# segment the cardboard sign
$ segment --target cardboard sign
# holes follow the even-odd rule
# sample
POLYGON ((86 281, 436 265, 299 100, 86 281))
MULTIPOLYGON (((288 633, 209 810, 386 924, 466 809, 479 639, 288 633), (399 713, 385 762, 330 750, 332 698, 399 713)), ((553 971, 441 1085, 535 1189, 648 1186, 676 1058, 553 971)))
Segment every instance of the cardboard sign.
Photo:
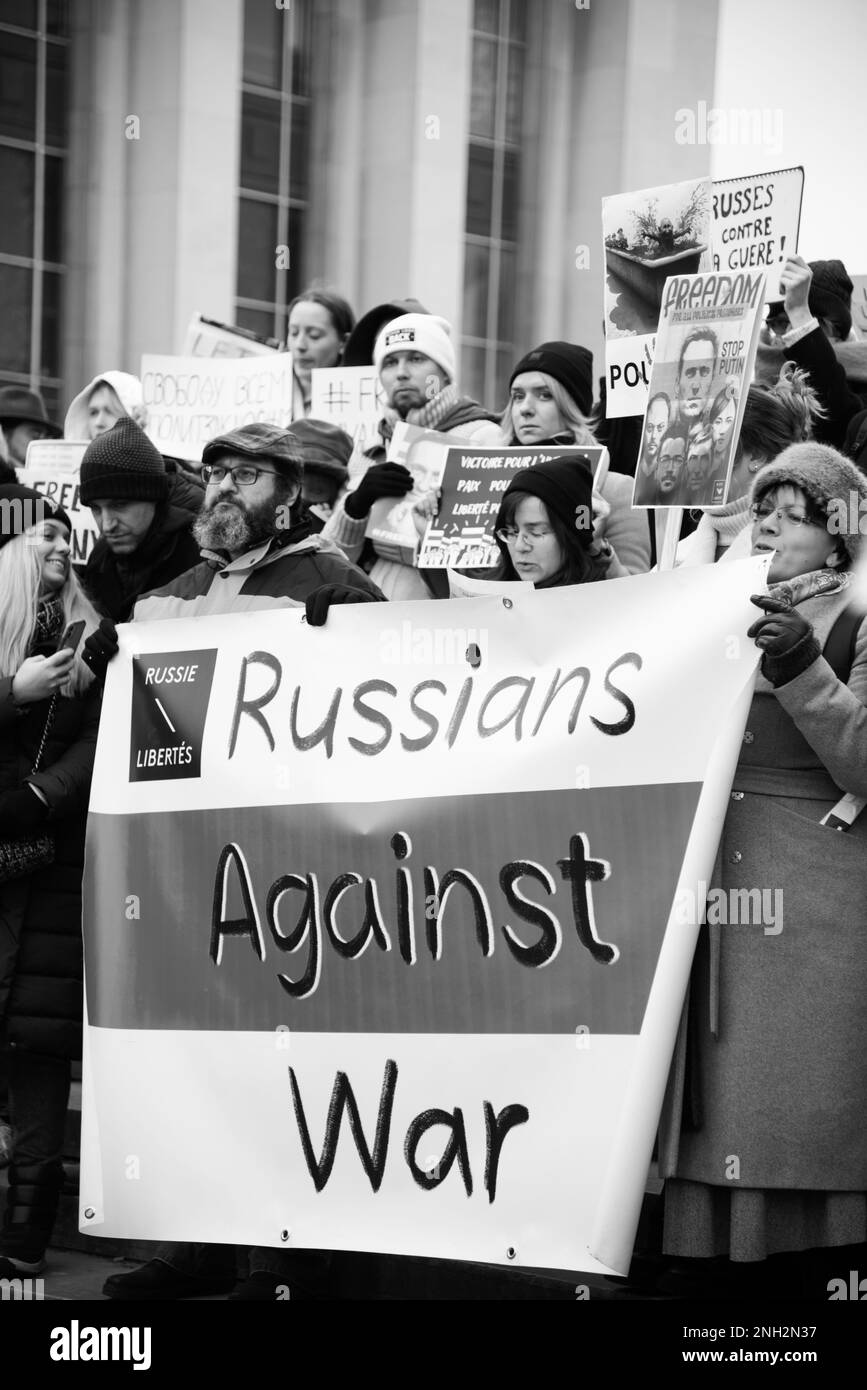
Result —
POLYGON ((602 207, 603 236, 605 252, 606 415, 609 419, 644 413, 655 346, 655 335, 664 283, 669 276, 696 273, 708 245, 710 221, 710 180, 696 179, 603 198, 602 207))
MULTIPOLYGON (((582 459, 587 459, 594 477, 603 452, 602 446, 576 446, 537 448, 527 446, 479 449, 466 446, 446 449, 439 512, 429 524, 422 541, 418 562, 421 568, 484 568, 496 566, 502 557, 493 532, 504 493, 517 472, 557 458, 574 459, 578 467, 582 459)), ((588 516, 574 520, 592 530, 592 515, 588 508, 588 516)))
MULTIPOLYGON (((355 446, 353 458, 357 459, 363 450, 380 441, 377 425, 381 415, 384 398, 376 369, 372 366, 367 366, 314 369, 311 374, 311 418, 325 421, 346 431, 353 439, 355 446)), ((359 472, 350 460, 350 478, 359 472)))
POLYGON ((33 441, 28 447, 25 467, 18 470, 19 481, 43 494, 55 505, 63 508, 69 516, 72 526, 70 541, 72 563, 80 568, 86 564, 99 537, 99 531, 90 509, 81 502, 79 490, 79 467, 88 444, 77 441, 33 441))
POLYGON ((147 434, 161 453, 197 461, 207 440, 254 422, 266 422, 287 427, 293 420, 293 374, 290 354, 273 353, 265 357, 214 359, 156 355, 143 355, 141 375, 144 401, 148 416, 147 434))
POLYGON ((767 273, 766 294, 771 302, 783 298, 778 276, 787 257, 797 252, 804 179, 803 166, 765 173, 715 181, 712 186, 711 248, 706 269, 731 273, 746 270, 758 270, 767 273))
POLYGON ((203 317, 200 313, 194 313, 188 326, 181 355, 211 358, 227 357, 231 358, 273 355, 281 347, 275 339, 263 339, 250 331, 203 317))
POLYGON ((867 336, 867 275, 851 275, 853 286, 851 308, 853 324, 856 331, 862 338, 867 336))
POLYGON ((752 374, 764 306, 765 273, 749 271, 732 274, 715 273, 673 277, 666 281, 633 495, 633 506, 708 508, 724 504, 728 499, 738 437, 752 374))
POLYGON ((109 664, 90 801, 83 904, 86 980, 81 1196, 81 1229, 104 1237, 239 1243, 295 1248, 356 1250, 570 1269, 627 1269, 704 899, 745 723, 759 651, 745 640, 733 656, 728 636, 749 627, 765 561, 750 561, 540 592, 515 583, 508 598, 334 607, 324 628, 310 628, 294 610, 121 625, 118 657, 109 664), (183 741, 201 762, 177 764, 183 741), (255 1175, 238 1201, 238 1174, 255 1175), (134 779, 141 758, 154 775, 134 779))

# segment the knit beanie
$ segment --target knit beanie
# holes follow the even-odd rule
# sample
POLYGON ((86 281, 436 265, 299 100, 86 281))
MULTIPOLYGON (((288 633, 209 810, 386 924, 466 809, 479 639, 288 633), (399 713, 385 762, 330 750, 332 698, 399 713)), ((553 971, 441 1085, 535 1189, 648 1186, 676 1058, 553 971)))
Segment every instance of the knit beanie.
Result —
POLYGON ((416 351, 427 356, 443 369, 449 382, 454 382, 456 374, 456 362, 454 346, 451 340, 451 326, 444 318, 424 313, 408 313, 391 320, 381 331, 374 346, 374 366, 379 374, 384 357, 389 353, 403 350, 416 351))
POLYGON ((583 346, 561 341, 551 341, 543 344, 526 354, 514 368, 509 381, 510 388, 516 377, 526 372, 542 372, 552 377, 562 385, 584 416, 589 416, 593 403, 593 354, 583 346))
POLYGON ((158 502, 167 498, 171 485, 161 454, 133 420, 125 416, 119 419, 110 430, 100 435, 87 446, 80 467, 80 497, 85 506, 98 499, 147 500, 158 502))
POLYGON ((399 299, 395 298, 370 309, 359 319, 346 342, 342 357, 342 366, 370 366, 373 362, 373 354, 375 342, 381 330, 390 322, 399 316, 411 313, 418 314, 428 314, 428 310, 415 298, 399 299))
POLYGON ((303 458, 305 469, 317 471, 344 483, 348 475, 348 464, 353 448, 352 439, 345 431, 327 422, 309 418, 294 421, 287 429, 286 434, 296 441, 303 458))
POLYGON ((500 529, 503 505, 511 493, 529 494, 537 497, 569 527, 574 527, 578 533, 589 541, 592 537, 592 527, 580 523, 592 516, 593 473, 590 458, 577 452, 573 457, 561 457, 517 472, 504 492, 494 529, 500 529), (578 508, 587 508, 585 512, 579 513, 578 508))
POLYGON ((66 440, 85 440, 89 438, 88 417, 88 408, 91 395, 99 385, 108 385, 114 391, 124 412, 144 429, 147 422, 147 414, 144 404, 142 382, 132 374, 114 370, 110 370, 96 376, 74 399, 69 407, 65 418, 63 435, 66 440))
POLYGON ((0 548, 41 521, 50 519, 59 521, 72 531, 72 525, 68 514, 40 492, 18 483, 0 484, 0 548))
POLYGON ((854 287, 842 261, 837 259, 809 262, 813 277, 809 291, 808 302, 811 313, 816 317, 829 319, 836 325, 842 337, 847 338, 852 328, 851 299, 854 287))
POLYGON ((862 540, 860 525, 867 512, 867 477, 849 460, 831 447, 812 440, 789 446, 757 473, 753 482, 750 497, 751 504, 757 502, 771 490, 787 485, 799 488, 822 516, 827 517, 829 536, 839 537, 852 562, 859 556, 862 540))

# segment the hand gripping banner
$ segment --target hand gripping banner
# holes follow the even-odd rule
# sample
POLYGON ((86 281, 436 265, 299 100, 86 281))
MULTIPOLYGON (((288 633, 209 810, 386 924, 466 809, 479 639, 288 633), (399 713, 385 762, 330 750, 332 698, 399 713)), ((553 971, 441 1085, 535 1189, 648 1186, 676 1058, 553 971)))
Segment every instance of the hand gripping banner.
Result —
POLYGON ((541 592, 516 583, 511 597, 331 608, 325 628, 307 627, 300 609, 122 626, 106 689, 89 814, 85 886, 86 1018, 81 1228, 102 1236, 377 1251, 537 1266, 626 1272, 697 929, 674 910, 678 895, 709 880, 752 690, 758 651, 745 635, 767 561, 748 561, 541 592))

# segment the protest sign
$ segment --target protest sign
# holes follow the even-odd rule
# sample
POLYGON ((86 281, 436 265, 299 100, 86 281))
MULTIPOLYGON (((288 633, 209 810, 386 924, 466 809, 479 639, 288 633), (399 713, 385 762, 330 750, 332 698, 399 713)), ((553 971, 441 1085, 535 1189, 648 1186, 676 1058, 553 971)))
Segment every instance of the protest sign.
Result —
POLYGON ((797 167, 760 174, 714 181, 712 187, 711 243, 707 269, 726 273, 750 269, 764 270, 767 276, 766 291, 769 300, 784 298, 779 286, 779 273, 787 257, 797 252, 800 217, 804 182, 804 168, 797 167))
POLYGON ((251 331, 204 317, 199 313, 194 313, 189 323, 181 355, 211 358, 228 357, 232 358, 271 355, 279 350, 280 344, 276 339, 264 339, 251 331))
POLYGON ((78 441, 45 439, 33 440, 28 444, 24 467, 28 470, 47 470, 53 472, 61 472, 78 473, 82 457, 87 446, 87 441, 78 441))
POLYGON ((867 336, 867 275, 852 275, 853 289, 851 307, 853 325, 858 333, 863 336, 867 336))
MULTIPOLYGON (((417 565, 423 568, 489 568, 499 563, 500 553, 493 531, 503 494, 518 471, 558 458, 574 459, 578 467, 586 459, 594 476, 603 452, 602 446, 555 446, 548 448, 517 447, 476 449, 464 445, 459 448, 442 446, 445 460, 442 476, 440 505, 437 516, 429 522, 421 543, 417 565)), ((592 516, 589 511, 587 517, 575 520, 592 529, 592 516)))
POLYGON ((292 421, 293 399, 293 374, 290 354, 273 353, 264 358, 213 358, 143 355, 141 372, 144 402, 148 415, 147 435, 162 453, 188 459, 200 459, 204 445, 209 439, 254 422, 267 422, 287 427, 292 421))
POLYGON ((382 557, 409 565, 416 565, 421 529, 416 523, 413 508, 423 497, 439 487, 449 444, 465 445, 466 441, 457 437, 400 422, 395 425, 387 453, 388 460, 402 464, 412 473, 414 481, 413 490, 401 497, 385 497, 377 499, 371 507, 365 532, 367 537, 376 543, 377 553, 382 557))
POLYGON ((72 564, 79 566, 85 565, 99 537, 99 532, 90 509, 81 502, 79 490, 79 472, 81 460, 87 447, 87 442, 46 440, 31 442, 27 450, 25 467, 17 471, 21 483, 40 492, 67 513, 72 524, 70 543, 72 564))
POLYGON ((633 506, 706 508, 723 504, 726 500, 762 322, 765 280, 764 271, 729 274, 714 273, 672 277, 666 281, 633 494, 633 506))
POLYGON ((86 1018, 80 1228, 98 1236, 362 1250, 551 1267, 626 1270, 701 912, 685 924, 682 902, 710 877, 759 657, 754 644, 727 640, 750 625, 767 561, 756 560, 540 592, 515 583, 511 597, 332 608, 326 628, 310 628, 294 610, 122 625, 104 696, 89 811, 84 896, 86 1018), (617 1188, 600 1199, 611 1171, 617 1188))
POLYGON ((709 241, 710 180, 697 179, 602 198, 602 215, 605 256, 606 412, 608 419, 644 413, 663 286, 667 277, 696 272, 709 241))
MULTIPOLYGON (((346 431, 354 440, 356 454, 381 441, 377 427, 384 399, 376 369, 372 365, 367 366, 314 369, 311 374, 311 418, 326 421, 346 431)), ((356 471, 350 464, 350 477, 356 471)))

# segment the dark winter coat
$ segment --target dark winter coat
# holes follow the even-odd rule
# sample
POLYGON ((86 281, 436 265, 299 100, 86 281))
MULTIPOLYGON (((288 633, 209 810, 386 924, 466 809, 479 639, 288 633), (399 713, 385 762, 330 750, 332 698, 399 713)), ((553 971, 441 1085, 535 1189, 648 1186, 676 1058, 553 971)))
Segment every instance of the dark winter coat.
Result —
POLYGON ((197 478, 184 470, 170 468, 171 488, 167 504, 158 509, 149 532, 135 553, 120 563, 102 538, 96 543, 83 575, 83 583, 95 605, 115 622, 127 621, 139 595, 167 584, 200 561, 200 550, 190 530, 202 504, 205 489, 197 478))
POLYGON ((39 787, 51 807, 46 826, 53 833, 56 847, 54 863, 27 876, 0 884, 0 1020, 4 1020, 8 1040, 12 1045, 60 1057, 81 1056, 82 983, 81 886, 87 808, 99 718, 100 696, 96 688, 75 699, 59 698, 38 773, 29 778, 45 725, 50 701, 16 707, 11 696, 12 677, 0 678, 0 793, 20 787, 25 777, 39 787))

